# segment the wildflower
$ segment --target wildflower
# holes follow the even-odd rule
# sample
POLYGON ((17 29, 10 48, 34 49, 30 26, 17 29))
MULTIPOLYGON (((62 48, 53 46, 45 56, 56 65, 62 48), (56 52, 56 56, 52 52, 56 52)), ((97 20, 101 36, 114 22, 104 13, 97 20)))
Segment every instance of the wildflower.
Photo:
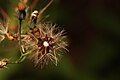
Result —
POLYGON ((2 25, 0 22, 0 41, 3 41, 5 38, 5 34, 7 38, 8 37, 9 40, 17 40, 19 42, 19 46, 21 54, 21 55, 18 60, 11 62, 7 60, 9 59, 1 59, 0 62, 0 68, 7 68, 7 65, 10 64, 17 64, 23 62, 26 58, 26 57, 32 61, 35 65, 36 66, 41 66, 41 68, 46 65, 50 62, 52 62, 56 65, 57 65, 60 55, 65 52, 68 51, 67 47, 68 45, 67 38, 64 33, 64 30, 60 30, 60 29, 56 27, 56 25, 45 23, 39 23, 42 22, 41 14, 48 8, 53 1, 54 0, 50 0, 50 2, 41 10, 40 8, 40 11, 35 10, 31 13, 29 13, 30 8, 26 6, 26 4, 28 0, 20 0, 16 9, 17 13, 17 17, 19 21, 19 27, 17 23, 18 29, 17 27, 16 33, 13 33, 12 36, 10 34, 8 30, 8 25, 2 25), (22 22, 23 20, 25 21, 24 23, 22 22), (24 26, 26 26, 25 30, 24 27, 24 26))
POLYGON ((47 64, 48 64, 48 62, 52 61, 56 66, 58 61, 58 56, 59 58, 61 54, 66 50, 68 49, 66 47, 68 46, 67 39, 66 41, 67 37, 63 35, 64 31, 65 30, 60 31, 59 28, 56 28, 56 25, 49 24, 43 23, 45 24, 39 24, 31 30, 26 34, 22 35, 22 45, 23 45, 26 52, 29 53, 28 56, 28 58, 34 62, 36 66, 39 65, 42 67, 47 64))

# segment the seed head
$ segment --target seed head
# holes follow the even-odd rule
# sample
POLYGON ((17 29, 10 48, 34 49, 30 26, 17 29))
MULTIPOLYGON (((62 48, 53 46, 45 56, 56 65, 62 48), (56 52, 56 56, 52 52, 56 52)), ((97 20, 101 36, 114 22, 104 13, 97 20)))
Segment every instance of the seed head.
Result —
POLYGON ((66 48, 68 45, 67 38, 64 34, 64 30, 60 30, 60 29, 55 26, 57 25, 47 24, 40 24, 38 25, 31 30, 30 31, 30 32, 25 34, 24 36, 23 34, 22 42, 24 47, 26 51, 27 52, 29 53, 28 58, 34 62, 36 66, 37 65, 40 65, 42 67, 47 64, 49 64, 47 63, 51 61, 56 65, 57 65, 58 59, 63 52, 67 50, 67 48, 66 48))

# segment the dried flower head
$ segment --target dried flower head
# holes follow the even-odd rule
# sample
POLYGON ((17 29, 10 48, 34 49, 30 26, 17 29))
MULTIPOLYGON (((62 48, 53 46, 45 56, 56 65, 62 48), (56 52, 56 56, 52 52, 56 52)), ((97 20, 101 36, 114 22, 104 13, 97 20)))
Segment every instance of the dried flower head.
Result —
POLYGON ((9 32, 8 29, 8 24, 4 26, 4 25, 0 23, 0 42, 4 40, 5 38, 5 34, 9 40, 13 40, 15 38, 9 34, 11 33, 7 33, 9 32))
POLYGON ((20 0, 19 4, 18 2, 18 7, 16 8, 17 14, 18 19, 19 17, 19 20, 24 20, 26 16, 26 5, 27 1, 25 0, 20 0))
POLYGON ((8 30, 8 27, 4 27, 0 22, 0 42, 3 41, 8 30))
POLYGON ((7 68, 8 60, 9 59, 1 59, 0 62, 0 69, 5 68, 7 68))
POLYGON ((60 30, 60 29, 55 26, 57 25, 47 24, 43 23, 45 24, 40 24, 35 27, 34 28, 29 30, 29 32, 23 35, 22 36, 22 46, 24 46, 25 51, 29 53, 28 58, 34 62, 36 66, 37 65, 40 65, 42 68, 46 63, 47 65, 49 61, 51 61, 56 65, 57 65, 58 59, 58 58, 61 54, 62 53, 66 50, 68 49, 66 48, 68 45, 66 38, 67 39, 66 35, 65 37, 64 34, 64 30, 60 30))

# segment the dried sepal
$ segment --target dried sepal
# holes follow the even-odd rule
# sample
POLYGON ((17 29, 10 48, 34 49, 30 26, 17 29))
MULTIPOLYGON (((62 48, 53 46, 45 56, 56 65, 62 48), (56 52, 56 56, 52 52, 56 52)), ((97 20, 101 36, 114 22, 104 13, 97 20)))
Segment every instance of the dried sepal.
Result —
POLYGON ((7 33, 8 29, 8 27, 4 27, 0 22, 0 42, 4 40, 5 38, 5 34, 7 33))
POLYGON ((0 22, 0 34, 6 34, 8 30, 8 26, 6 27, 4 27, 0 22))
POLYGON ((9 59, 1 59, 0 62, 0 69, 5 68, 7 68, 8 60, 9 59))

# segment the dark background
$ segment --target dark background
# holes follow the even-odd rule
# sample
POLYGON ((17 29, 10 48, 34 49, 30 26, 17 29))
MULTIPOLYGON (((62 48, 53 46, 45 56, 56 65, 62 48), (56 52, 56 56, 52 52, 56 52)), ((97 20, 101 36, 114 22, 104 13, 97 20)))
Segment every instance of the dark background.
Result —
MULTIPOLYGON (((69 52, 63 56, 61 60, 59 62, 57 68, 55 65, 51 64, 42 69, 34 67, 33 64, 28 61, 28 60, 24 61, 24 63, 16 65, 10 65, 8 66, 9 70, 1 70, 0 73, 0 80, 120 80, 120 53, 119 49, 120 43, 120 4, 119 0, 55 0, 51 6, 45 11, 44 15, 51 15, 45 20, 51 21, 58 24, 65 29, 69 38, 69 52)), ((15 44, 11 42, 4 41, 4 42, 0 44, 4 44, 5 45, 0 48, 0 55, 3 56, 12 57, 18 57, 14 55, 19 51, 12 48, 10 46, 10 44, 15 44), (10 54, 8 54, 4 52, 9 52, 9 47, 10 49, 10 54), (4 55, 2 54, 5 53, 4 55)), ((11 12, 11 8, 14 12, 15 7, 11 7, 12 5, 16 5, 17 1, 20 1, 18 0, 11 1, 9 0, 3 0, 5 1, 0 1, 0 7, 3 9, 10 15, 15 14, 11 12)), ((48 1, 49 0, 41 0, 36 4, 35 9, 37 9, 42 8, 48 1)), ((28 4, 32 4, 32 0, 29 0, 28 4)))

